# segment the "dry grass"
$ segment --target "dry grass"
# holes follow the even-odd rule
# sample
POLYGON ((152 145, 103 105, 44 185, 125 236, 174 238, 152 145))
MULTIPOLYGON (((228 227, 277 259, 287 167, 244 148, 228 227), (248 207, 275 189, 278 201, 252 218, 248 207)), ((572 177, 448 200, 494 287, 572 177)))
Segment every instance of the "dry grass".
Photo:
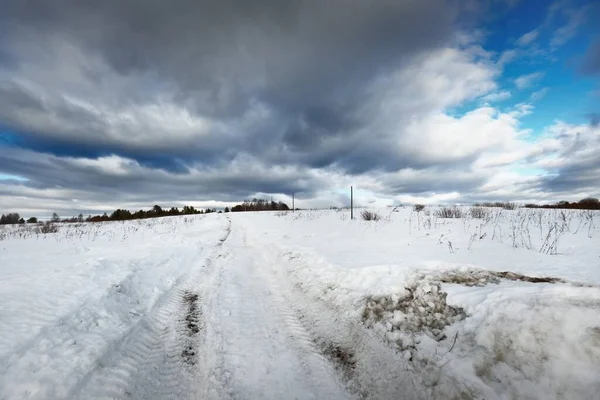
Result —
POLYGON ((465 212, 460 208, 456 206, 449 207, 445 206, 435 211, 435 216, 439 218, 462 218, 465 216, 465 212))
POLYGON ((365 210, 361 212, 361 218, 366 221, 379 221, 381 218, 382 217, 378 214, 374 212, 365 210))
POLYGON ((59 230, 59 225, 52 222, 46 222, 36 227, 36 233, 41 234, 57 233, 59 230))
POLYGON ((472 218, 479 219, 483 219, 489 216, 490 213, 486 208, 482 207, 474 206, 469 209, 469 214, 472 218))
POLYGON ((477 207, 492 207, 501 208, 507 210, 514 210, 518 208, 518 204, 511 202, 506 201, 508 202, 489 202, 475 203, 474 206, 477 207))

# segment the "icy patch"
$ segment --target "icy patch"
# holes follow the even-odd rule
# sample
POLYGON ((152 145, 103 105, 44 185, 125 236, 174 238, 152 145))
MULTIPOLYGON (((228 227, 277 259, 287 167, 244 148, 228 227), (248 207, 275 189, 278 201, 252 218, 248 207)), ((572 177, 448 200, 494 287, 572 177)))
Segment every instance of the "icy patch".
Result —
POLYGON ((400 349, 405 350, 415 347, 414 333, 423 333, 438 342, 447 338, 443 328, 465 318, 466 314, 462 308, 448 305, 446 299, 448 294, 442 290, 440 284, 436 282, 419 281, 405 288, 404 292, 398 294, 374 296, 367 298, 362 317, 364 324, 384 337, 388 341, 396 344, 400 349))

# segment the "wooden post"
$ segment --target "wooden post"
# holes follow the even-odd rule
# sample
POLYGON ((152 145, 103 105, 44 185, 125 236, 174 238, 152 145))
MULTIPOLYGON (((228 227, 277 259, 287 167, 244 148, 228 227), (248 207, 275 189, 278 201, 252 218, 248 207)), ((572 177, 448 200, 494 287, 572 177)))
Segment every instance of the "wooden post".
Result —
POLYGON ((353 188, 351 185, 351 219, 353 219, 353 188))
POLYGON ((293 193, 292 197, 293 201, 292 206, 292 210, 294 213, 295 209, 295 193, 293 193))

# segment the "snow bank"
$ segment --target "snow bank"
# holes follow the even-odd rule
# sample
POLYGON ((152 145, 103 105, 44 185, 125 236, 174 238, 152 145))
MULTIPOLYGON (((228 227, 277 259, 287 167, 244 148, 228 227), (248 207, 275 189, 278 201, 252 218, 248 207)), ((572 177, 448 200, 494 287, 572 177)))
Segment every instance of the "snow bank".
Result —
MULTIPOLYGON (((518 274, 500 274, 489 271, 469 269, 448 270, 438 274, 426 274, 418 269, 408 271, 390 266, 370 267, 350 270, 328 265, 316 256, 296 251, 286 253, 291 266, 289 273, 298 287, 312 298, 328 303, 342 313, 350 313, 397 350, 404 353, 407 361, 415 364, 416 368, 438 369, 454 382, 461 382, 469 389, 469 393, 487 398, 516 398, 531 399, 564 397, 578 399, 594 398, 600 386, 600 289, 558 282, 553 284, 521 281, 525 276, 518 274), (442 284, 443 280, 465 283, 442 284)), ((445 379, 440 375, 432 381, 437 385, 445 379)))

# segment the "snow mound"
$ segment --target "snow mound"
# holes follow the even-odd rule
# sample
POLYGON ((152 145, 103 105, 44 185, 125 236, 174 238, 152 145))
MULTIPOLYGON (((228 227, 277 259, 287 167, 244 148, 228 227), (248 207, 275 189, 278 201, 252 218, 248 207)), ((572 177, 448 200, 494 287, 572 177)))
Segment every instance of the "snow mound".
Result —
POLYGON ((414 348, 415 342, 413 337, 415 333, 424 333, 438 342, 446 338, 443 328, 465 318, 466 314, 462 308, 448 305, 446 299, 448 294, 442 290, 440 284, 436 282, 419 281, 405 288, 404 292, 397 294, 373 296, 368 296, 362 315, 362 319, 365 325, 385 337, 387 341, 394 343, 402 350, 414 348))
POLYGON ((528 399, 551 398, 584 399, 596 398, 600 387, 600 320, 598 312, 600 294, 596 288, 582 288, 547 285, 536 293, 528 296, 522 293, 528 290, 525 283, 520 283, 514 288, 506 284, 505 295, 501 298, 490 298, 485 306, 472 306, 473 313, 462 326, 451 369, 464 376, 474 373, 473 378, 481 379, 499 398, 519 398, 528 399))

